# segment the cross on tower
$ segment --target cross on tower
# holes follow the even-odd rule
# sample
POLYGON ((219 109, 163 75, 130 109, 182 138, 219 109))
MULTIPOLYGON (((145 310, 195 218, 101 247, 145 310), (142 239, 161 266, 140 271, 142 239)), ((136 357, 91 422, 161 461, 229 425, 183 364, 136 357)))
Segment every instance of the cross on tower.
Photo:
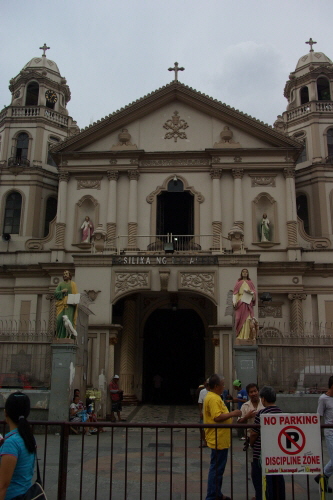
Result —
POLYGON ((174 64, 174 68, 171 68, 171 67, 167 70, 172 71, 176 72, 175 73, 175 76, 174 81, 177 81, 178 79, 178 71, 184 71, 185 69, 184 67, 180 67, 179 69, 178 64, 178 62, 175 62, 174 64))
POLYGON ((46 57, 45 53, 46 51, 47 50, 51 48, 47 46, 45 42, 43 46, 44 47, 40 47, 41 51, 42 49, 44 53, 43 53, 42 57, 46 57))
POLYGON ((312 38, 310 38, 308 42, 307 40, 305 43, 310 45, 311 49, 310 47, 310 52, 313 52, 314 51, 312 47, 313 45, 317 43, 317 42, 312 40, 312 38))

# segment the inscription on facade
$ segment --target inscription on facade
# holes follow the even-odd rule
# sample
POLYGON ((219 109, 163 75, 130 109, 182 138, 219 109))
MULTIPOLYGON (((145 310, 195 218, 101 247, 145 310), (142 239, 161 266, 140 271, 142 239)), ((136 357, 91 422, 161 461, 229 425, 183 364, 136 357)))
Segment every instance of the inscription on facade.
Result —
POLYGON ((121 256, 112 256, 112 265, 116 266, 119 265, 154 265, 152 266, 161 265, 218 265, 218 258, 215 256, 199 256, 197 257, 185 256, 121 256))

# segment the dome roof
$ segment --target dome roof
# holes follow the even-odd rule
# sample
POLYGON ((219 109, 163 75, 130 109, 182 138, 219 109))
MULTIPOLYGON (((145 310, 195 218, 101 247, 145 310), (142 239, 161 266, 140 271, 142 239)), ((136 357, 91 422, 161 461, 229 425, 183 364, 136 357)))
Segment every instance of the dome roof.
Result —
POLYGON ((58 67, 56 63, 45 56, 40 56, 42 57, 35 57, 28 62, 24 67, 23 70, 35 69, 39 69, 39 70, 43 69, 54 72, 60 75, 60 72, 58 67))
POLYGON ((299 70, 304 67, 309 65, 310 64, 317 64, 315 65, 322 64, 332 64, 332 62, 324 53, 320 52, 310 51, 299 59, 297 64, 296 67, 295 71, 299 70))

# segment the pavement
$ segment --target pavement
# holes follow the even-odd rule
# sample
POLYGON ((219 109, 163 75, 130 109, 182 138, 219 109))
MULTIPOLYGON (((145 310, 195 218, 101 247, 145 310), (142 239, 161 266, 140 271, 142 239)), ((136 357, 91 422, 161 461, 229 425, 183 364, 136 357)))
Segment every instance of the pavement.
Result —
MULTIPOLYGON (((70 435, 68 451, 67 500, 87 499, 92 500, 204 500, 205 496, 210 456, 210 449, 200 448, 199 428, 175 428, 172 433, 169 428, 131 427, 136 424, 197 424, 199 419, 198 408, 194 406, 141 405, 143 406, 123 406, 122 418, 127 422, 113 424, 109 422, 104 427, 105 431, 92 436, 70 435)), ((222 494, 230 496, 234 500, 253 500, 254 491, 250 477, 250 465, 246 463, 246 452, 243 451, 244 441, 239 440, 235 429, 223 482, 222 494)), ((41 468, 45 462, 45 489, 49 500, 57 500, 60 442, 60 435, 56 432, 47 436, 36 435, 41 468)), ((307 476, 295 475, 293 485, 291 476, 285 476, 287 499, 303 500, 320 498, 318 486, 310 475, 308 480, 309 492, 307 494, 307 476)), ((324 462, 328 461, 326 448, 324 444, 324 462)), ((333 494, 327 494, 326 499, 333 498, 333 494)))

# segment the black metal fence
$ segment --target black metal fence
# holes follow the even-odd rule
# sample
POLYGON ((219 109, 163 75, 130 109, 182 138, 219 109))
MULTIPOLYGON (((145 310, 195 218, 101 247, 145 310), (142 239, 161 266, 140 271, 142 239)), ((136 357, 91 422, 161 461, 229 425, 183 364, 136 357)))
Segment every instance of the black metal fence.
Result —
MULTIPOLYGON (((72 429, 79 430, 90 427, 91 423, 48 422, 32 421, 38 447, 38 452, 44 485, 49 500, 109 500, 202 500, 206 497, 207 480, 210 458, 210 449, 200 447, 200 429, 205 426, 198 424, 143 424, 99 422, 93 424, 98 431, 90 436, 83 432, 79 435, 71 435, 72 429)), ((238 427, 248 428, 246 424, 218 425, 229 429, 233 436, 226 469, 223 478, 223 493, 235 500, 250 500, 255 496, 250 473, 250 450, 243 451, 244 443, 236 437, 238 427)), ((318 486, 310 475, 285 476, 287 498, 295 500, 318 498, 318 486)), ((2 421, 3 434, 6 427, 2 421)))

